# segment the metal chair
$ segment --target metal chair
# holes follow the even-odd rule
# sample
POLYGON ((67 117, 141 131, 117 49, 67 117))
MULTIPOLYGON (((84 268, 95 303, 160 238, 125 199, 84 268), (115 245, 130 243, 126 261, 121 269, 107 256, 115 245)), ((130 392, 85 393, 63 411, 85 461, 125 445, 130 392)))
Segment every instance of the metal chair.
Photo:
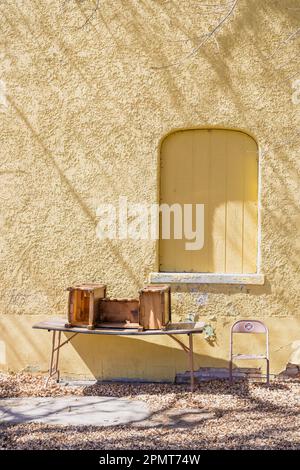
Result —
POLYGON ((260 321, 256 320, 239 320, 232 325, 230 335, 230 351, 229 370, 229 374, 230 382, 234 381, 233 380, 233 359, 243 360, 254 359, 262 359, 266 360, 267 370, 267 386, 270 382, 269 377, 270 373, 269 352, 269 334, 268 329, 265 324, 260 321), (243 354, 233 354, 233 335, 236 333, 243 333, 262 334, 266 334, 266 353, 262 355, 258 355, 250 354, 251 355, 243 354))

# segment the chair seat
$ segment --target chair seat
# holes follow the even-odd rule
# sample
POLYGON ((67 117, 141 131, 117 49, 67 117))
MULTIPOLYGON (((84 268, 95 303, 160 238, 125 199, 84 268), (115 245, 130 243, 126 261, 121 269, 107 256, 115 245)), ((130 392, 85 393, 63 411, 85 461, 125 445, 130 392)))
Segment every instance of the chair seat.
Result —
POLYGON ((256 355, 238 354, 234 354, 236 355, 232 355, 232 358, 240 359, 244 360, 251 359, 267 359, 267 356, 265 355, 256 355))

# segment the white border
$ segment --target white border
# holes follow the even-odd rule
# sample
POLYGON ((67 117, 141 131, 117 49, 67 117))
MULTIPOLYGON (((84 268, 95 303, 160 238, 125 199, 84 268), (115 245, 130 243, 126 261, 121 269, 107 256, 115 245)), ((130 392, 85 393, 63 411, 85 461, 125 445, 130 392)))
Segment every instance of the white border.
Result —
POLYGON ((263 285, 265 281, 265 276, 262 274, 253 273, 255 274, 247 274, 209 273, 188 273, 184 272, 180 273, 178 272, 174 273, 162 272, 151 272, 149 276, 149 283, 164 283, 171 284, 169 283, 180 284, 184 283, 205 284, 240 284, 263 285))

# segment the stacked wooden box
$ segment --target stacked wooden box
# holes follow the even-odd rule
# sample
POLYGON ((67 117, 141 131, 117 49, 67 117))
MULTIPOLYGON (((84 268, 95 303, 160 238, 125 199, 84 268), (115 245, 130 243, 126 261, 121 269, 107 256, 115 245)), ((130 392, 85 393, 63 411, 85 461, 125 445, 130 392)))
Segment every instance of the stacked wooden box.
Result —
POLYGON ((102 300, 99 306, 97 326, 101 328, 136 328, 141 329, 139 322, 139 301, 136 299, 120 299, 106 298, 102 300))
POLYGON ((100 300, 104 299, 106 295, 106 285, 100 284, 84 284, 82 285, 76 285, 67 289, 69 291, 68 308, 68 323, 64 326, 69 327, 86 327, 93 330, 96 326, 97 317, 100 306, 100 300))
POLYGON ((171 320, 171 296, 170 287, 162 285, 149 285, 140 290, 139 302, 140 306, 139 315, 139 321, 144 329, 165 329, 171 320))
POLYGON ((163 285, 149 285, 140 290, 138 299, 127 298, 125 299, 116 299, 106 297, 106 286, 102 284, 86 284, 82 285, 76 285, 67 289, 69 291, 68 314, 68 322, 65 327, 85 327, 89 329, 100 328, 132 328, 140 330, 155 329, 165 329, 171 320, 171 300, 170 287, 163 285))

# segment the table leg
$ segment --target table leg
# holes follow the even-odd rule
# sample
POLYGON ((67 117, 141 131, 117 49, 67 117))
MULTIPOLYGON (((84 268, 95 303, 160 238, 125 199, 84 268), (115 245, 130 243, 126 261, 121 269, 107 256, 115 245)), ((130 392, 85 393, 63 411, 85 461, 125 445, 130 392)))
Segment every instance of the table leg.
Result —
POLYGON ((53 330, 52 337, 52 345, 50 359, 48 376, 45 383, 45 389, 48 385, 48 383, 51 377, 52 371, 53 370, 54 354, 56 338, 56 332, 57 331, 53 330))
POLYGON ((59 382, 60 374, 58 369, 59 359, 59 352, 61 345, 61 331, 57 332, 58 331, 53 330, 52 342, 51 357, 50 355, 49 371, 48 376, 45 383, 45 388, 47 387, 50 379, 55 375, 57 376, 57 382, 59 382), (56 335, 58 332, 58 337, 56 341, 56 335))
POLYGON ((57 383, 59 383, 60 377, 60 372, 58 368, 59 362, 59 355, 61 344, 61 331, 59 331, 58 336, 58 343, 56 353, 56 357, 55 372, 57 375, 57 383))
POLYGON ((194 390, 194 365, 193 346, 193 334, 191 333, 188 334, 189 340, 189 362, 190 378, 190 382, 191 392, 195 391, 194 390))
POLYGON ((51 378, 56 375, 57 377, 57 383, 59 382, 60 378, 60 372, 58 368, 59 364, 59 356, 60 350, 63 346, 71 341, 74 337, 78 335, 78 333, 75 333, 66 340, 65 341, 61 343, 61 331, 59 331, 53 330, 52 343, 52 348, 51 352, 49 368, 49 372, 48 376, 46 380, 45 387, 46 388, 50 379, 51 378), (57 342, 56 340, 56 334, 58 334, 57 342))

